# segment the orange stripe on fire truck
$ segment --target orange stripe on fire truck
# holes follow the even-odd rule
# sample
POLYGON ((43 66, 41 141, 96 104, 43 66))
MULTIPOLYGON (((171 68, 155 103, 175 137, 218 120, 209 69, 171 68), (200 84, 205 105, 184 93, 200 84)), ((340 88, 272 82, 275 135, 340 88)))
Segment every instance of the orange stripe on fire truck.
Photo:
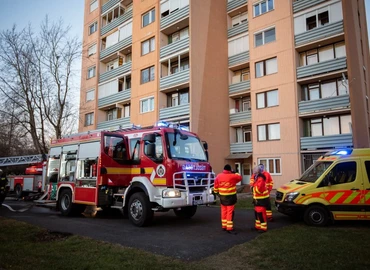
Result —
MULTIPOLYGON (((141 174, 141 168, 121 168, 107 167, 107 174, 141 174)), ((154 170, 154 168, 152 167, 146 167, 145 169, 144 167, 145 173, 146 174, 151 174, 154 170)))

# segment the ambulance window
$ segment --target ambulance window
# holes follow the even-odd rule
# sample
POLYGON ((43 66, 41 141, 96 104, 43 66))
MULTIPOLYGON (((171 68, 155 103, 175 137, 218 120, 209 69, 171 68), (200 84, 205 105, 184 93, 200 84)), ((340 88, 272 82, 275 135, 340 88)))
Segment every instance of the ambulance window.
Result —
POLYGON ((323 173, 329 168, 332 163, 333 162, 316 162, 304 172, 299 180, 305 182, 309 182, 313 183, 316 182, 317 179, 320 178, 323 173))
POLYGON ((349 183, 355 181, 356 177, 356 172, 357 168, 355 160, 350 162, 343 162, 336 165, 328 174, 329 181, 331 185, 335 185, 349 183))
POLYGON ((368 179, 369 183, 370 183, 370 161, 365 161, 365 165, 368 179))

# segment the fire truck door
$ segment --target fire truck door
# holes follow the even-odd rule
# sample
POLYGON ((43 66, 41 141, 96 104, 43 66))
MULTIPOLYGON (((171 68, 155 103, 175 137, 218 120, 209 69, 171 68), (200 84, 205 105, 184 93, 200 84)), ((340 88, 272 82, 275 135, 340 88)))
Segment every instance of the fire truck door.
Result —
POLYGON ((145 167, 152 167, 154 171, 147 173, 151 173, 150 179, 154 185, 166 185, 166 171, 164 166, 162 165, 164 157, 164 143, 163 139, 161 135, 157 133, 153 134, 145 134, 143 138, 144 144, 144 148, 143 150, 145 158, 146 156, 145 167))

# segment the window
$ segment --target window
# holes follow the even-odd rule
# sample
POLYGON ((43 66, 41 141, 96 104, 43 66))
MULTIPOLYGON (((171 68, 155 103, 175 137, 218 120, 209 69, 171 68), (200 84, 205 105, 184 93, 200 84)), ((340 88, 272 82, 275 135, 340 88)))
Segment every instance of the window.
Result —
POLYGON ((365 161, 365 165, 367 174, 367 177, 370 184, 370 161, 365 161))
POLYGON ((232 27, 238 26, 239 25, 245 22, 247 22, 248 18, 248 12, 243 12, 245 13, 242 13, 231 18, 232 23, 232 27))
POLYGON ((87 80, 88 79, 95 77, 96 72, 96 68, 95 66, 93 67, 88 68, 87 76, 87 80))
POLYGON ((316 118, 308 120, 310 133, 309 134, 310 137, 321 136, 335 135, 342 134, 347 134, 351 133, 351 115, 343 115, 339 116, 335 116, 325 117, 316 118))
MULTIPOLYGON (((116 5, 116 6, 112 8, 107 12, 102 15, 102 25, 103 27, 107 25, 118 18, 126 12, 123 6, 119 5, 116 5)), ((129 9, 129 7, 127 7, 127 12, 129 9)))
POLYGON ((155 9, 153 9, 143 15, 142 16, 142 27, 144 27, 154 22, 155 20, 155 9))
POLYGON ((94 113, 89 113, 85 115, 85 126, 93 125, 94 123, 94 113))
POLYGON ((189 37, 189 28, 187 27, 183 29, 174 33, 168 37, 168 43, 170 44, 177 41, 182 40, 189 37))
POLYGON ((264 158, 262 159, 258 159, 258 164, 263 164, 265 168, 265 170, 269 172, 272 175, 281 175, 281 159, 279 158, 264 158))
POLYGON ((124 105, 123 112, 123 113, 122 117, 125 118, 130 117, 130 104, 126 104, 128 105, 124 105))
POLYGON ((342 78, 338 78, 334 80, 323 81, 323 82, 306 85, 302 86, 302 100, 314 100, 348 94, 347 87, 347 80, 342 81, 344 80, 342 78))
POLYGON ((145 156, 146 155, 155 162, 157 162, 159 163, 163 161, 163 151, 162 136, 159 134, 155 134, 155 141, 156 142, 152 143, 148 141, 145 141, 144 152, 145 156), (149 147, 150 145, 154 146, 154 153, 150 153, 149 147), (149 155, 149 154, 153 154, 154 155, 149 155))
POLYGON ((107 118, 105 119, 108 121, 110 121, 118 118, 118 116, 119 112, 117 108, 115 108, 113 109, 107 110, 106 113, 107 118))
POLYGON ((307 31, 318 27, 323 26, 329 23, 329 16, 328 7, 326 7, 317 11, 312 12, 306 15, 306 29, 307 31))
POLYGON ((236 142, 239 143, 251 142, 252 140, 251 136, 251 132, 250 128, 248 128, 242 127, 244 128, 236 128, 236 142))
POLYGON ((90 12, 91 12, 97 9, 98 7, 98 0, 91 0, 90 5, 90 12))
POLYGON ((95 22, 89 26, 89 35, 90 35, 97 31, 98 24, 96 23, 98 22, 95 22))
POLYGON ((244 69, 235 71, 234 72, 232 79, 232 84, 233 84, 245 81, 250 80, 250 74, 249 69, 244 69))
POLYGON ((338 164, 328 172, 327 176, 329 181, 330 185, 336 185, 354 182, 356 178, 357 170, 356 162, 354 161, 350 161, 348 162, 342 162, 338 164))
POLYGON ((255 96, 257 96, 257 109, 259 109, 269 107, 277 106, 279 105, 278 90, 271 90, 273 91, 262 92, 264 93, 259 93, 255 96))
POLYGON ((104 135, 104 153, 108 155, 110 157, 116 160, 118 159, 121 160, 127 160, 128 156, 126 148, 125 140, 123 138, 116 136, 110 136, 106 135, 105 137, 104 135))
POLYGON ((275 140, 279 140, 280 138, 280 126, 279 122, 274 124, 259 125, 257 126, 258 136, 258 141, 275 140))
POLYGON ((142 84, 146 83, 150 81, 154 81, 155 78, 154 77, 155 75, 154 66, 141 70, 141 82, 142 84))
POLYGON ((171 93, 167 94, 167 107, 172 107, 180 105, 188 104, 189 102, 189 94, 188 90, 179 91, 175 93, 171 93))
POLYGON ((237 111, 238 112, 249 111, 250 109, 250 98, 248 97, 244 98, 236 99, 235 102, 235 108, 237 111))
POLYGON ((248 35, 244 35, 246 36, 239 37, 232 40, 228 42, 228 55, 229 57, 235 55, 249 50, 249 39, 248 35))
POLYGON ((86 102, 91 101, 95 99, 95 89, 93 89, 86 92, 86 102))
POLYGON ((266 0, 258 3, 253 6, 254 13, 254 17, 261 15, 274 9, 274 0, 266 0))
POLYGON ((95 44, 91 46, 88 48, 88 56, 90 56, 94 54, 96 54, 96 49, 97 45, 95 44))
POLYGON ((130 21, 130 22, 126 24, 119 28, 119 36, 118 40, 121 41, 131 36, 132 36, 132 21, 130 21))
POLYGON ((276 40, 275 32, 275 28, 272 28, 259 33, 255 34, 255 47, 257 47, 265 44, 268 43, 272 42, 276 40))
POLYGON ((154 111, 154 97, 150 97, 150 98, 140 100, 140 112, 142 113, 151 112, 149 111, 154 111))
POLYGON ((151 52, 155 50, 155 38, 153 37, 141 43, 141 44, 142 55, 149 54, 147 53, 151 52))
POLYGON ((337 43, 322 47, 318 49, 315 49, 300 53, 300 66, 302 66, 314 64, 346 56, 345 48, 345 44, 344 42, 340 42, 338 43, 337 43))
POLYGON ((162 1, 161 8, 160 7, 161 16, 162 18, 167 16, 172 13, 180 9, 189 5, 189 0, 168 0, 166 1, 162 1))
POLYGON ((276 73, 277 73, 277 57, 255 63, 255 67, 256 77, 257 78, 271 74, 276 73))

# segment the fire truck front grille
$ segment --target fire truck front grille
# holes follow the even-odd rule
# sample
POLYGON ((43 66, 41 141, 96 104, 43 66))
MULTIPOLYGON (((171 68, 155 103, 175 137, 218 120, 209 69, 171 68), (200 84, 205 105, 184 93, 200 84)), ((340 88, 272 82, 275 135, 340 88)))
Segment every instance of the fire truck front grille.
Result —
POLYGON ((185 189, 190 190, 188 191, 192 193, 199 192, 203 192, 205 189, 210 188, 214 186, 214 175, 213 173, 191 172, 180 172, 174 174, 174 187, 180 189, 185 189))

